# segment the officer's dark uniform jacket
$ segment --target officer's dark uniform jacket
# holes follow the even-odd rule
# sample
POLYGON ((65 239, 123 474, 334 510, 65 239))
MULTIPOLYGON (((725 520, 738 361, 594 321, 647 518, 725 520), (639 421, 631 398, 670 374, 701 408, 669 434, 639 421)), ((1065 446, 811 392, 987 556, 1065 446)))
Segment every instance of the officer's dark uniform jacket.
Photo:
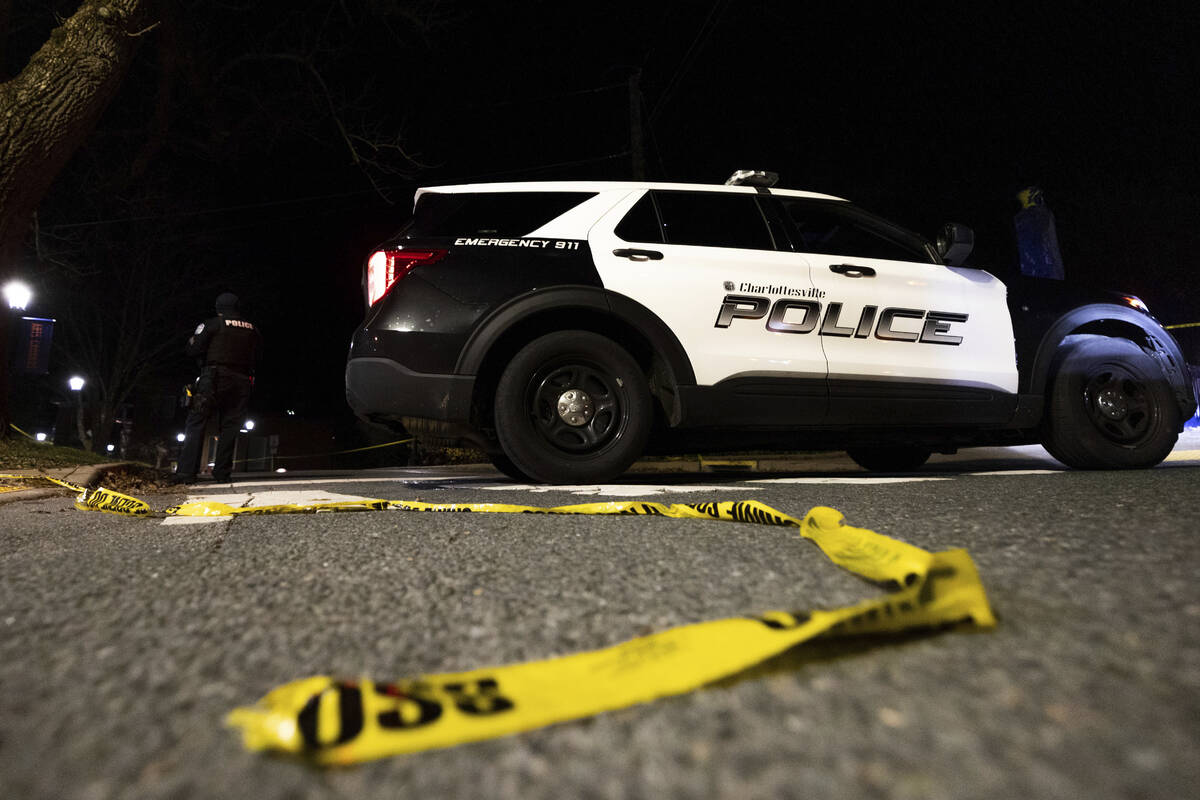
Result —
POLYGON ((239 317, 235 312, 211 318, 200 324, 187 344, 187 355, 203 359, 203 366, 218 366, 249 376, 253 374, 261 357, 262 345, 261 334, 252 323, 239 317))

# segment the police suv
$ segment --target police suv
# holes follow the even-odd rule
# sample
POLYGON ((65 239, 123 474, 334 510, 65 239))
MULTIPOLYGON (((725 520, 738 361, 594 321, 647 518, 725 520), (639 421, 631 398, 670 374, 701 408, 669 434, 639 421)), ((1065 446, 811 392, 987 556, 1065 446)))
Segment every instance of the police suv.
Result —
POLYGON ((369 257, 364 273, 367 316, 352 338, 346 373, 347 400, 358 415, 431 440, 471 442, 512 478, 549 483, 597 482, 619 475, 644 453, 843 448, 868 470, 898 471, 918 468, 931 454, 973 445, 1040 443, 1071 468, 1147 468, 1164 460, 1197 404, 1179 346, 1135 296, 1084 291, 1063 282, 1023 278, 1006 284, 982 269, 962 266, 974 243, 970 228, 949 223, 934 243, 833 196, 773 188, 773 173, 739 171, 724 185, 617 182, 503 183, 420 188, 410 223, 369 257))

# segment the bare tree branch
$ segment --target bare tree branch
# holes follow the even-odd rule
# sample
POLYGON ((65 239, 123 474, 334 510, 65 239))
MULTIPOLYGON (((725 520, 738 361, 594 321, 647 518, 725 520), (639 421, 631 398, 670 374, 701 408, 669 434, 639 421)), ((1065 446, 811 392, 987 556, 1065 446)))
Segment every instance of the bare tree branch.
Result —
MULTIPOLYGON (((31 229, 32 216, 57 176, 91 131, 104 108, 114 96, 134 56, 138 39, 127 36, 129 31, 144 26, 148 0, 85 0, 76 12, 57 29, 16 77, 0 85, 0 280, 19 262, 17 257, 31 229)), ((9 432, 9 359, 0 357, 0 438, 9 432)), ((7 352, 7 325, 0 325, 0 353, 7 352)), ((11 7, 6 3, 1 9, 7 16, 11 7)))

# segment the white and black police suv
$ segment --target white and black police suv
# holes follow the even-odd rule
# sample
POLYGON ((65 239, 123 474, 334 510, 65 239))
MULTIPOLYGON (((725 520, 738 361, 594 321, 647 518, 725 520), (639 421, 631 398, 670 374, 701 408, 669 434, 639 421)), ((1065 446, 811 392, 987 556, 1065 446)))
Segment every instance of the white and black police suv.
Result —
POLYGON ((974 242, 970 228, 949 223, 934 243, 833 196, 773 188, 772 173, 742 171, 721 186, 632 182, 545 182, 443 186, 418 190, 412 221, 370 256, 365 269, 366 319, 353 336, 346 372, 347 399, 358 416, 424 437, 473 443, 510 477, 548 483, 596 482, 616 477, 644 453, 843 448, 867 470, 897 471, 918 468, 931 454, 973 445, 1042 443, 1060 462, 1083 469, 1151 467, 1165 458, 1197 404, 1179 346, 1136 297, 1080 290, 1060 281, 1022 279, 1006 284, 984 270, 962 265, 974 242))

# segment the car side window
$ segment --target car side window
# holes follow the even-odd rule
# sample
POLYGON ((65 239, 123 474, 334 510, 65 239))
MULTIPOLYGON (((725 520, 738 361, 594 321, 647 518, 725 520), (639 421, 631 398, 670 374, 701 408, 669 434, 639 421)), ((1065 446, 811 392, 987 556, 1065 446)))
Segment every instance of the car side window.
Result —
POLYGON ((651 194, 647 192, 630 210, 615 228, 614 233, 621 239, 628 242, 653 243, 663 244, 663 232, 651 194))
POLYGON ((789 198, 780 198, 794 227, 797 248, 803 251, 832 255, 931 263, 931 256, 916 238, 898 229, 893 230, 859 209, 847 204, 789 198))
POLYGON ((669 244, 732 248, 771 250, 775 249, 767 223, 754 195, 735 193, 668 191, 653 191, 652 195, 661 219, 665 242, 669 244))

